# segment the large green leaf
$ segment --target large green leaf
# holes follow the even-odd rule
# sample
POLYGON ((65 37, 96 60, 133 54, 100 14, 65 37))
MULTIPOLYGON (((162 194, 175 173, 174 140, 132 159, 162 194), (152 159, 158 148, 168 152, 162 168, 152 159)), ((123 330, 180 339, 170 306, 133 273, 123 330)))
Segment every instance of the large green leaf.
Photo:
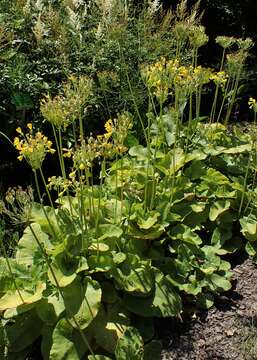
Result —
POLYGON ((52 341, 52 346, 50 352, 50 360, 80 360, 82 355, 86 352, 87 348, 85 344, 83 345, 82 340, 76 342, 75 333, 75 329, 65 319, 61 319, 57 324, 53 332, 52 341))
POLYGON ((103 224, 99 226, 99 228, 100 236, 98 240, 100 242, 104 242, 102 241, 108 238, 120 238, 123 232, 123 231, 119 226, 111 224, 103 224))
POLYGON ((241 231, 245 238, 250 241, 256 241, 257 239, 257 219, 255 215, 253 214, 252 214, 247 217, 244 217, 240 219, 241 229, 242 227, 241 231))
POLYGON ((139 331, 144 341, 145 342, 149 342, 154 336, 154 331, 155 333, 154 326, 154 322, 153 318, 147 317, 136 316, 134 320, 133 318, 133 324, 139 331))
POLYGON ((54 260, 51 265, 51 270, 49 267, 48 272, 48 278, 53 285, 57 286, 56 281, 58 282, 58 286, 60 287, 64 287, 70 284, 76 277, 76 272, 79 264, 78 260, 75 256, 71 256, 67 254, 65 252, 56 256, 54 260))
POLYGON ((129 314, 128 313, 120 301, 118 301, 114 304, 110 304, 104 307, 102 306, 97 316, 91 326, 93 329, 95 338, 98 345, 105 350, 110 353, 114 353, 117 343, 118 339, 122 336, 125 330, 130 324, 129 314))
POLYGON ((44 257, 38 245, 38 241, 45 250, 51 251, 52 245, 47 234, 43 232, 39 224, 35 223, 26 228, 23 235, 19 241, 16 255, 16 259, 19 264, 23 264, 27 266, 30 266, 39 261, 37 260, 44 257))
POLYGON ((17 110, 19 110, 30 109, 34 107, 33 101, 28 93, 20 92, 16 92, 12 95, 11 100, 12 104, 14 104, 17 110))
POLYGON ((217 169, 209 168, 206 173, 206 175, 202 176, 202 178, 206 183, 210 184, 214 184, 217 186, 229 184, 229 179, 219 171, 215 170, 217 169))
POLYGON ((181 224, 178 224, 171 230, 170 235, 172 239, 180 240, 187 243, 198 245, 200 245, 202 242, 201 238, 194 232, 193 232, 189 226, 181 224))
POLYGON ((48 325, 50 324, 45 323, 42 329, 41 334, 42 338, 41 345, 41 353, 43 357, 44 360, 48 360, 53 341, 52 337, 54 329, 53 325, 48 325))
POLYGON ((63 242, 62 231, 61 233, 60 227, 57 221, 58 218, 56 212, 53 208, 46 206, 45 205, 43 209, 43 205, 34 202, 33 205, 31 212, 31 220, 41 226, 42 231, 49 235, 51 235, 51 242, 55 244, 63 242))
MULTIPOLYGON (((0 257, 0 297, 7 292, 7 291, 12 290, 15 288, 12 278, 12 277, 8 268, 7 262, 5 258, 4 257, 0 257)), ((10 258, 8 260, 11 267, 12 268, 13 267, 13 263, 17 263, 16 262, 14 259, 10 258)))
POLYGON ((136 329, 132 327, 128 327, 123 334, 123 335, 119 340, 115 351, 115 355, 117 359, 122 360, 143 360, 144 358, 144 346, 143 341, 137 329, 136 329))
POLYGON ((245 244, 245 249, 248 254, 253 257, 255 257, 257 253, 257 242, 247 242, 246 246, 245 244))
POLYGON ((112 256, 108 253, 104 254, 100 253, 99 255, 93 255, 88 258, 89 271, 93 273, 100 272, 106 272, 113 268, 114 264, 114 262, 112 256))
POLYGON ((12 352, 18 352, 25 349, 35 341, 41 334, 42 322, 36 314, 35 310, 30 311, 16 317, 15 322, 11 321, 5 325, 5 329, 6 339, 9 345, 9 350, 12 352))
POLYGON ((186 159, 186 155, 182 149, 178 148, 171 150, 162 160, 157 163, 156 167, 161 171, 167 176, 171 176, 175 173, 186 164, 187 160, 186 159))
POLYGON ((219 291, 227 291, 231 289, 231 285, 230 281, 225 278, 224 275, 220 275, 216 273, 214 273, 206 277, 206 283, 208 284, 208 288, 212 291, 216 292, 219 291))
POLYGON ((41 300, 41 301, 37 303, 36 308, 37 313, 44 323, 51 324, 55 324, 60 315, 65 311, 65 308, 63 300, 61 296, 57 294, 53 294, 41 300))
POLYGON ((84 278, 83 282, 78 275, 77 278, 69 285, 64 288, 63 287, 64 304, 65 302, 66 312, 71 324, 76 328, 79 326, 81 329, 85 329, 91 322, 96 316, 100 307, 101 299, 101 290, 100 286, 97 281, 95 281, 88 277, 84 278))
POLYGON ((197 298, 196 302, 197 306, 203 309, 208 309, 213 306, 214 302, 214 298, 212 294, 208 293, 202 293, 198 295, 197 298))
POLYGON ((135 157, 139 160, 147 160, 148 158, 148 152, 147 148, 145 148, 141 145, 137 145, 130 148, 129 152, 130 156, 135 157))
POLYGON ((206 166, 204 162, 202 161, 196 160, 195 159, 185 171, 186 176, 188 176, 193 180, 199 179, 202 176, 206 173, 206 166))
POLYGON ((147 230, 151 228, 155 225, 158 220, 159 216, 160 218, 160 213, 156 212, 151 216, 148 216, 146 220, 145 220, 141 218, 139 219, 138 224, 139 228, 142 229, 147 230))
POLYGON ((215 221, 218 217, 221 214, 226 211, 230 208, 230 201, 228 200, 218 200, 211 205, 209 214, 209 218, 211 221, 215 221))
POLYGON ((38 301, 42 298, 42 294, 46 287, 46 283, 39 282, 36 288, 33 292, 32 288, 31 291, 25 290, 8 291, 4 296, 0 298, 0 311, 4 311, 8 309, 16 308, 20 306, 25 305, 36 303, 38 301))
POLYGON ((171 317, 179 314, 182 308, 181 298, 175 289, 171 281, 168 276, 167 277, 163 277, 158 281, 156 281, 156 286, 155 295, 153 301, 153 312, 155 316, 160 317, 171 317))
POLYGON ((162 317, 170 317, 175 316, 179 314, 182 308, 181 298, 175 288, 171 279, 167 276, 168 277, 162 277, 156 282, 155 291, 151 295, 146 298, 139 298, 131 295, 127 295, 123 300, 124 304, 128 310, 136 314, 147 317, 151 316, 162 317))
POLYGON ((127 254, 127 259, 123 262, 115 270, 114 268, 112 273, 114 277, 115 281, 117 287, 127 292, 134 293, 139 296, 149 294, 153 288, 154 284, 154 278, 153 273, 151 270, 150 263, 145 261, 140 261, 140 258, 131 254, 127 254))

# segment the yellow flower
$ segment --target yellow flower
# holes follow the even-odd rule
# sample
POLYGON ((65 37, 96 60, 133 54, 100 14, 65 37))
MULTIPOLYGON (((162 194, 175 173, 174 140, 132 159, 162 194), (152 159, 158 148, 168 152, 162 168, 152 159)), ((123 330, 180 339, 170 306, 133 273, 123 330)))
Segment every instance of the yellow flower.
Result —
POLYGON ((69 178, 74 179, 76 175, 76 171, 74 171, 69 174, 69 178))
POLYGON ((32 123, 28 123, 27 126, 29 130, 32 130, 32 123))
POLYGON ((71 158, 72 154, 72 151, 69 149, 64 148, 62 149, 63 151, 63 157, 71 158))
POLYGON ((253 97, 250 97, 248 103, 250 109, 252 109, 256 114, 257 112, 257 106, 256 99, 252 98, 253 97))
POLYGON ((113 124, 112 119, 109 119, 105 124, 104 126, 106 130, 107 134, 112 134, 113 130, 113 124))
POLYGON ((56 151, 51 148, 52 142, 48 141, 47 137, 43 136, 39 131, 33 136, 31 129, 30 132, 24 135, 18 127, 18 131, 22 136, 22 140, 15 136, 14 142, 14 146, 19 152, 18 158, 20 161, 24 158, 29 164, 35 170, 40 168, 45 157, 47 152, 52 153, 56 151))
POLYGON ((81 170, 84 170, 85 168, 85 166, 82 162, 79 166, 80 171, 81 170))
POLYGON ((18 127, 16 130, 17 133, 22 134, 22 130, 21 127, 18 127))

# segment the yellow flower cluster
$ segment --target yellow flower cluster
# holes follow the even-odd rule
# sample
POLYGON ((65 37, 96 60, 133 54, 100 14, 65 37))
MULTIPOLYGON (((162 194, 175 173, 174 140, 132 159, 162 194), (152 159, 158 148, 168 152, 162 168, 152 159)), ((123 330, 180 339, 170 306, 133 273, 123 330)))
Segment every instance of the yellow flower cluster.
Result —
POLYGON ((48 178, 48 182, 47 186, 50 190, 53 189, 58 192, 58 196, 62 196, 72 185, 72 181, 68 179, 64 179, 63 177, 59 177, 53 176, 48 178))
MULTIPOLYGON (((125 147, 123 151, 121 151, 122 147, 130 129, 131 129, 133 125, 132 118, 131 114, 127 112, 124 112, 120 114, 111 122, 112 133, 111 133, 114 145, 115 145, 120 152, 123 152, 127 150, 125 147)), ((107 132, 107 134, 111 134, 108 132, 109 126, 104 125, 107 132)))
POLYGON ((200 66, 195 68, 192 66, 183 66, 179 64, 178 60, 166 60, 165 58, 161 58, 157 63, 147 66, 142 69, 142 75, 148 86, 153 92, 156 97, 162 102, 166 100, 169 95, 179 91, 180 96, 185 97, 194 92, 201 86, 208 83, 212 79, 221 81, 226 76, 222 73, 216 73, 215 78, 211 69, 200 66))
POLYGON ((193 82, 195 87, 198 87, 208 83, 211 79, 212 75, 212 73, 211 69, 202 67, 203 66, 197 66, 193 71, 193 82))
POLYGON ((159 61, 154 64, 144 66, 141 71, 142 76, 145 81, 147 85, 153 92, 156 97, 162 102, 164 102, 169 94, 169 90, 170 90, 175 77, 178 75, 179 63, 177 59, 168 61, 163 57, 159 61))
POLYGON ((53 153, 56 151, 52 147, 52 142, 45 136, 40 132, 38 132, 34 135, 32 131, 32 125, 30 122, 27 126, 29 133, 24 134, 20 127, 16 129, 17 133, 21 135, 21 140, 19 137, 15 137, 14 142, 14 146, 19 152, 18 160, 24 159, 29 163, 31 167, 35 170, 40 168, 45 157, 47 153, 53 153))
POLYGON ((128 132, 132 127, 132 119, 130 114, 126 112, 118 115, 117 119, 109 119, 105 124, 105 128, 106 132, 102 135, 98 135, 97 138, 90 137, 82 141, 80 146, 74 151, 68 150, 66 152, 66 156, 72 156, 73 160, 73 171, 69 175, 70 179, 74 179, 78 170, 83 171, 87 171, 91 166, 93 161, 98 158, 113 158, 115 155, 123 153, 127 151, 127 147, 123 144, 127 136, 128 132))
POLYGON ((228 77, 228 76, 224 71, 220 71, 216 73, 212 73, 211 77, 210 78, 215 84, 221 86, 222 90, 224 88, 226 83, 227 83, 228 77))
POLYGON ((248 103, 250 109, 252 109, 256 114, 257 112, 257 104, 256 99, 255 99, 251 97, 250 96, 248 103))
POLYGON ((114 127, 112 119, 109 119, 105 124, 104 126, 106 131, 107 132, 103 135, 106 136, 107 138, 111 137, 114 129, 114 127))

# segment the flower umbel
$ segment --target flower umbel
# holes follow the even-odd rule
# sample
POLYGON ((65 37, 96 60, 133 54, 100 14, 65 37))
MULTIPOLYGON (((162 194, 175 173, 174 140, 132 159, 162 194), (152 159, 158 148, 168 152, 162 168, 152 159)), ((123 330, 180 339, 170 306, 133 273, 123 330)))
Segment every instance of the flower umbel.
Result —
POLYGON ((40 108, 42 114, 44 118, 54 126, 59 129, 65 130, 68 126, 70 124, 80 117, 85 109, 87 101, 91 94, 91 90, 92 84, 91 80, 85 76, 78 78, 72 75, 64 86, 64 94, 60 94, 52 98, 48 95, 41 101, 40 108))
POLYGON ((32 131, 32 124, 27 124, 29 131, 28 133, 24 134, 20 128, 16 130, 21 136, 23 138, 15 137, 14 142, 14 146, 19 152, 18 160, 25 159, 29 163, 33 170, 36 170, 40 168, 45 157, 48 152, 52 154, 56 151, 52 147, 52 142, 45 136, 40 132, 38 132, 34 135, 32 131))
POLYGON ((216 39, 216 43, 220 45, 223 49, 227 49, 231 47, 235 44, 236 44, 237 40, 237 39, 233 37, 223 36, 218 36, 216 39))
POLYGON ((225 86, 225 83, 226 85, 228 79, 228 75, 223 71, 219 71, 221 72, 213 73, 210 78, 216 85, 222 86, 221 87, 223 90, 225 86))

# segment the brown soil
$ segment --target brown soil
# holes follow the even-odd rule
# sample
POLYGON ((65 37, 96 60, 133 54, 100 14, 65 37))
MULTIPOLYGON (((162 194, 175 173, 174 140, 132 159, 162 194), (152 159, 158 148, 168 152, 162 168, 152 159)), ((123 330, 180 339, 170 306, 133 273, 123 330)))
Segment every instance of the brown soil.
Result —
POLYGON ((217 297, 214 307, 208 311, 199 313, 182 323, 170 321, 167 321, 161 331, 161 338, 164 339, 163 343, 162 360, 257 360, 257 269, 250 259, 246 259, 240 264, 236 265, 233 269, 233 289, 225 295, 217 297))

